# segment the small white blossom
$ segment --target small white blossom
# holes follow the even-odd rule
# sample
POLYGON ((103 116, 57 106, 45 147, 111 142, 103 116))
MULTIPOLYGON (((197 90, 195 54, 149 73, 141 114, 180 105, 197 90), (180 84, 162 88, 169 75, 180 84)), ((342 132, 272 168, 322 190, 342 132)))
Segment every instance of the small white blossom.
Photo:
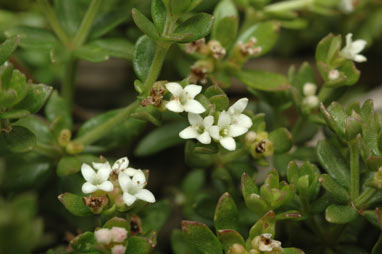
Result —
POLYGON ((191 113, 188 113, 188 117, 189 123, 192 125, 182 130, 179 134, 179 136, 184 139, 197 139, 200 143, 205 144, 210 144, 211 142, 211 138, 209 133, 208 130, 212 127, 214 120, 213 116, 208 116, 203 119, 200 115, 195 114, 191 113))
POLYGON ((328 75, 329 80, 335 80, 339 78, 340 74, 338 70, 337 69, 334 69, 330 70, 330 71, 328 75))
POLYGON ((320 102, 319 98, 317 96, 313 95, 309 96, 308 96, 303 99, 303 104, 309 107, 310 108, 314 108, 318 107, 318 106, 320 102))
POLYGON ((251 118, 246 115, 241 113, 246 109, 248 103, 248 99, 247 98, 243 98, 241 99, 240 99, 231 106, 228 108, 228 112, 231 118, 232 122, 233 125, 237 125, 248 129, 252 126, 252 122, 251 118))
POLYGON ((116 245, 111 249, 111 253, 114 254, 125 254, 126 250, 126 247, 122 245, 116 245))
POLYGON ((110 243, 112 239, 112 234, 110 230, 105 228, 101 228, 103 229, 96 230, 95 233, 95 237, 97 242, 106 245, 110 243))
POLYGON ((269 252, 276 248, 281 248, 281 242, 276 240, 271 239, 272 235, 273 234, 268 233, 264 233, 263 235, 262 233, 259 243, 259 249, 260 251, 269 252))
POLYGON ((148 190, 147 189, 143 189, 146 184, 146 178, 142 170, 137 170, 133 176, 132 178, 127 174, 125 172, 121 172, 118 177, 118 180, 121 188, 123 192, 123 200, 127 206, 131 206, 137 199, 145 201, 150 203, 154 203, 155 202, 155 198, 153 194, 148 190))
POLYGON ((129 165, 129 161, 127 157, 124 157, 119 159, 113 164, 112 169, 114 171, 118 174, 122 171, 125 171, 123 170, 127 169, 128 165, 129 165))
POLYGON ((97 172, 90 166, 89 165, 84 163, 81 168, 81 172, 86 181, 83 185, 82 187, 82 191, 87 194, 92 193, 98 190, 101 190, 107 192, 111 192, 113 189, 113 184, 109 181, 108 181, 111 170, 110 164, 108 162, 104 163, 93 163, 93 167, 97 170, 97 172))
POLYGON ((121 227, 112 227, 111 232, 112 241, 116 243, 121 243, 126 240, 127 236, 128 233, 126 229, 121 227))
POLYGON ((345 58, 357 62, 364 62, 367 60, 365 56, 359 54, 365 47, 367 42, 366 41, 361 39, 353 41, 352 40, 352 34, 350 33, 346 35, 346 43, 345 47, 341 50, 340 54, 345 58))
POLYGON ((344 13, 348 14, 354 11, 354 9, 353 0, 341 0, 338 5, 339 9, 344 13))
POLYGON ((201 103, 193 98, 200 93, 203 87, 196 85, 187 85, 184 89, 180 84, 172 82, 166 84, 166 88, 170 91, 174 98, 166 104, 166 108, 171 111, 176 112, 184 112, 184 111, 192 113, 199 114, 205 112, 205 108, 203 107, 201 103))
POLYGON ((224 111, 223 110, 220 114, 217 125, 213 126, 209 129, 210 135, 214 139, 219 141, 222 146, 226 149, 232 151, 236 149, 236 143, 234 139, 234 137, 236 137, 242 135, 248 131, 248 129, 239 124, 233 124, 232 121, 231 116, 228 112, 224 111))
POLYGON ((304 84, 303 89, 303 94, 306 96, 311 96, 315 95, 317 90, 317 86, 315 84, 308 82, 304 84))

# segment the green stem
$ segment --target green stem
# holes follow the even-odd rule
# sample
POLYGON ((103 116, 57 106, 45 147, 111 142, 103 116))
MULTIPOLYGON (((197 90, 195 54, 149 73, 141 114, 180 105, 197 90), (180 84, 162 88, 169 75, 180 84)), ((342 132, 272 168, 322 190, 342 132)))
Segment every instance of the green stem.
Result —
POLYGON ((87 38, 94 21, 102 2, 102 0, 92 0, 88 9, 83 19, 79 29, 76 34, 73 40, 74 46, 74 48, 77 48, 83 45, 83 44, 87 38))
POLYGON ((371 187, 367 187, 358 197, 358 198, 354 200, 354 206, 358 208, 359 207, 363 205, 367 202, 368 202, 371 197, 373 197, 377 190, 376 189, 371 187))
POLYGON ((52 158, 57 158, 59 157, 61 153, 59 149, 53 146, 40 143, 38 143, 34 146, 33 151, 34 151, 42 155, 52 158))
POLYGON ((105 135, 115 126, 119 124, 127 118, 139 105, 139 101, 136 101, 131 104, 125 108, 116 115, 87 133, 84 135, 76 139, 75 141, 82 143, 84 145, 88 145, 93 143, 104 136, 105 135))
POLYGON ((65 68, 65 73, 62 82, 61 92, 64 98, 68 103, 71 106, 73 102, 74 91, 75 85, 75 76, 77 64, 77 60, 70 59, 65 68))
POLYGON ((71 48, 71 43, 69 38, 63 29, 55 13, 48 0, 38 0, 38 2, 41 7, 44 14, 45 14, 49 24, 57 36, 61 41, 67 48, 71 48))
POLYGON ((275 12, 290 11, 302 9, 311 5, 315 1, 311 0, 292 0, 288 1, 285 1, 279 2, 269 5, 264 8, 266 12, 267 11, 275 12))
POLYGON ((359 195, 359 183, 360 179, 359 164, 359 160, 358 145, 356 141, 357 140, 353 140, 348 143, 350 155, 350 173, 351 171, 350 180, 350 195, 352 200, 355 200, 359 195))

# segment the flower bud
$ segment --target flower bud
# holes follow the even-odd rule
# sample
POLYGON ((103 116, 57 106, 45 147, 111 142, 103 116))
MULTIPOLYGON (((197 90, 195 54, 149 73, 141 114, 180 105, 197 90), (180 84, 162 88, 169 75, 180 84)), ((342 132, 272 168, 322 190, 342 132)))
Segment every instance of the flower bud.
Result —
POLYGON ((248 143, 252 143, 256 141, 257 136, 256 132, 252 131, 250 131, 246 134, 245 138, 245 142, 248 143))
POLYGON ((61 130, 61 131, 59 135, 58 140, 59 145, 63 147, 67 146, 70 142, 72 133, 71 132, 69 129, 65 129, 61 130))
POLYGON ((111 232, 112 237, 112 241, 118 243, 122 243, 127 237, 128 232, 127 231, 125 228, 119 227, 112 227, 111 232))
POLYGON ((114 254, 125 254, 126 250, 126 247, 122 245, 116 245, 111 249, 111 253, 114 254))
POLYGON ((200 53, 205 56, 208 51, 207 47, 205 43, 205 38, 203 38, 198 40, 197 40, 190 43, 187 43, 185 46, 186 53, 190 54, 194 54, 196 52, 200 53))
POLYGON ((303 99, 303 104, 308 107, 311 108, 315 108, 319 106, 320 102, 320 101, 317 96, 313 95, 309 96, 308 96, 303 99))
POLYGON ((215 40, 212 40, 208 42, 208 46, 210 51, 215 59, 219 59, 223 58, 226 54, 226 52, 225 48, 223 48, 219 41, 215 40))
POLYGON ((332 69, 334 70, 330 70, 328 76, 329 80, 335 80, 339 78, 340 74, 338 70, 336 69, 332 69))
POLYGON ((101 244, 105 244, 106 245, 110 243, 112 239, 112 235, 110 230, 105 228, 101 228, 103 229, 96 230, 95 233, 95 237, 97 242, 101 244))
POLYGON ((77 154, 82 152, 84 148, 84 145, 82 143, 75 141, 73 141, 69 143, 66 147, 66 151, 70 154, 77 154))
POLYGON ((303 94, 306 96, 311 96, 315 95, 317 90, 317 86, 315 84, 308 82, 304 84, 303 89, 303 94))
POLYGON ((234 244, 230 247, 229 254, 245 254, 246 252, 245 248, 241 245, 237 243, 234 244))
POLYGON ((190 83, 196 83, 205 84, 208 82, 207 78, 207 74, 212 72, 214 68, 214 67, 213 63, 209 60, 198 60, 191 68, 191 73, 189 79, 190 83))

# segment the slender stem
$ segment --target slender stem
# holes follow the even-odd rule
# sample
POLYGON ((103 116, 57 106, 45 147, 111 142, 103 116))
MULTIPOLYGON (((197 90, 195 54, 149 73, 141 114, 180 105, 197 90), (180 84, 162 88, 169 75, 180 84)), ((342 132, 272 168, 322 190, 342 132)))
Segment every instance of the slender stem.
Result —
POLYGON ((61 25, 55 13, 48 0, 38 0, 38 2, 46 16, 47 19, 50 25, 57 36, 66 47, 71 48, 71 43, 69 38, 64 30, 61 25))
POLYGON ((74 93, 75 83, 74 84, 77 64, 76 60, 71 59, 66 65, 65 69, 65 73, 62 82, 61 92, 64 98, 68 103, 71 107, 72 106, 74 93))
POLYGON ((267 11, 278 12, 284 11, 287 11, 298 10, 306 7, 312 4, 313 2, 313 0, 291 0, 289 1, 285 1, 279 2, 269 5, 264 8, 266 12, 267 11))
POLYGON ((59 149, 56 147, 49 145, 43 144, 38 142, 34 147, 34 151, 40 154, 48 157, 55 158, 59 157, 61 153, 59 149))
POLYGON ((376 189, 371 187, 367 187, 358 197, 358 198, 354 200, 354 204, 357 208, 363 205, 367 202, 368 202, 371 197, 373 197, 377 190, 376 189))
POLYGON ((136 101, 131 104, 125 108, 116 115, 100 125, 95 128, 84 135, 76 139, 75 141, 79 142, 85 145, 87 145, 91 144, 99 139, 109 132, 113 127, 119 124, 127 118, 139 105, 139 101, 136 101))
POLYGON ((350 155, 350 169, 351 173, 350 178, 350 195, 352 200, 355 200, 359 195, 359 184, 360 178, 359 180, 360 175, 359 168, 359 159, 358 146, 357 141, 353 140, 348 143, 350 155))
POLYGON ((92 0, 88 9, 83 19, 79 29, 76 34, 73 40, 74 46, 76 48, 77 48, 83 45, 83 44, 86 40, 100 7, 102 2, 102 0, 92 0))

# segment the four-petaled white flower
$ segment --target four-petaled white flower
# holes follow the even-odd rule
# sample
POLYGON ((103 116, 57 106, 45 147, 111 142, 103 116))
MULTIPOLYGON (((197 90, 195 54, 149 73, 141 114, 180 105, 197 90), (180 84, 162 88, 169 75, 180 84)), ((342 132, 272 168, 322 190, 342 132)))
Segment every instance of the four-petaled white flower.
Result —
POLYGON ((233 105, 228 108, 228 112, 230 116, 232 121, 232 125, 238 125, 241 127, 247 128, 248 129, 252 126, 252 122, 251 118, 244 114, 241 113, 246 109, 248 103, 248 99, 246 98, 242 98, 233 104, 233 105))
POLYGON ((127 157, 123 157, 119 159, 113 164, 112 169, 112 170, 118 174, 126 169, 127 169, 128 165, 129 165, 129 161, 127 157))
POLYGON ((365 56, 359 54, 365 47, 367 42, 364 40, 360 39, 353 41, 352 40, 352 34, 350 33, 346 35, 346 43, 345 47, 341 50, 340 54, 345 58, 357 62, 364 62, 367 60, 365 56))
POLYGON ((211 143, 211 139, 210 135, 208 131, 212 126, 214 122, 214 120, 213 116, 208 116, 203 119, 200 115, 192 113, 188 113, 188 119, 191 126, 190 126, 183 130, 179 133, 179 136, 184 139, 197 139, 200 143, 205 144, 209 144, 211 143))
POLYGON ((145 201, 151 203, 155 203, 155 198, 153 194, 148 190, 143 188, 146 184, 146 178, 142 170, 137 170, 132 178, 125 172, 121 172, 118 177, 119 184, 123 192, 123 200, 127 206, 131 206, 137 199, 145 201))
POLYGON ((200 93, 203 87, 196 85, 187 85, 184 89, 180 84, 173 82, 166 84, 166 88, 170 91, 174 98, 166 104, 166 108, 171 111, 180 113, 185 111, 188 112, 198 114, 205 112, 205 108, 203 107, 201 103, 193 98, 200 93))
POLYGON ((105 163, 93 163, 93 167, 97 170, 97 172, 90 166, 89 165, 84 163, 81 168, 81 172, 86 181, 82 186, 82 190, 85 194, 96 192, 94 191, 101 190, 107 192, 111 192, 113 189, 113 185, 108 179, 111 172, 111 168, 109 163, 107 162, 105 163))
POLYGON ((223 110, 220 114, 218 121, 218 124, 213 126, 209 129, 210 136, 216 140, 219 141, 222 146, 226 149, 232 151, 236 149, 236 143, 234 139, 234 137, 236 137, 242 135, 248 131, 248 129, 242 126, 240 122, 236 124, 232 123, 231 115, 227 112, 223 110))

